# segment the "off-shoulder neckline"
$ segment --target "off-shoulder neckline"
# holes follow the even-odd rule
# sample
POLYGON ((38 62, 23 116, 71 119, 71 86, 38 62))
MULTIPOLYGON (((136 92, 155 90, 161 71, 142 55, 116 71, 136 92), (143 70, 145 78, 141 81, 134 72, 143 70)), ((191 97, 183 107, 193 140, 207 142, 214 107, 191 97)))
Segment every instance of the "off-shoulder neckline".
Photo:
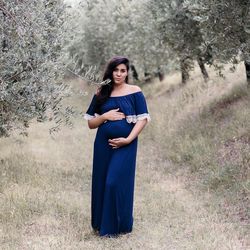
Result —
POLYGON ((128 96, 139 93, 142 93, 141 89, 140 91, 135 92, 128 94, 120 96, 110 96, 110 98, 113 98, 124 97, 128 96))

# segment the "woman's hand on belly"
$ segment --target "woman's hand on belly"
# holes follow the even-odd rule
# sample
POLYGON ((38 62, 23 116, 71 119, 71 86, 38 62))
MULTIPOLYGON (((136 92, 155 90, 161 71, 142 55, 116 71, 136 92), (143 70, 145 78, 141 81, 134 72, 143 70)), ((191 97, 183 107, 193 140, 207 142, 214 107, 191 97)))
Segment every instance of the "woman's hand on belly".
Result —
POLYGON ((103 114, 103 116, 104 116, 106 120, 112 120, 110 121, 120 120, 125 118, 125 114, 122 112, 117 111, 120 109, 118 107, 117 109, 113 109, 103 114))
POLYGON ((127 138, 121 137, 117 138, 111 139, 108 140, 109 144, 110 145, 111 145, 113 149, 115 149, 126 145, 130 143, 130 142, 127 138))

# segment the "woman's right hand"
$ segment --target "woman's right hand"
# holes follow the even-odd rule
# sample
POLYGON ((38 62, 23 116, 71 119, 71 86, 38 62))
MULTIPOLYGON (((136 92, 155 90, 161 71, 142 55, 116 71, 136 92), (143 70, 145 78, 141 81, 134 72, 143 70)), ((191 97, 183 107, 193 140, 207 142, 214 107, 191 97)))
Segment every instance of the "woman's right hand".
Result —
POLYGON ((125 114, 122 112, 117 111, 120 109, 118 107, 117 109, 113 109, 103 114, 103 115, 105 119, 105 120, 109 120, 113 121, 116 120, 120 120, 124 118, 125 118, 125 114))

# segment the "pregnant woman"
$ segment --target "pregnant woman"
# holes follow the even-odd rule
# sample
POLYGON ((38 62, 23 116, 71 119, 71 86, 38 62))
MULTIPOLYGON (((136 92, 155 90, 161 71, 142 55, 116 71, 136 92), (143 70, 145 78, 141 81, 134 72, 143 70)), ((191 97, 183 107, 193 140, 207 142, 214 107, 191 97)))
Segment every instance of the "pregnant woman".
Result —
POLYGON ((92 179, 91 212, 91 224, 93 229, 101 236, 106 236, 111 237, 123 233, 128 233, 132 231, 133 223, 133 208, 134 186, 138 137, 139 134, 145 126, 147 122, 151 120, 144 95, 138 86, 128 84, 129 60, 124 57, 117 56, 111 59, 107 65, 103 78, 103 80, 111 80, 108 84, 102 85, 94 95, 84 117, 88 122, 89 129, 97 129, 94 145, 92 179))

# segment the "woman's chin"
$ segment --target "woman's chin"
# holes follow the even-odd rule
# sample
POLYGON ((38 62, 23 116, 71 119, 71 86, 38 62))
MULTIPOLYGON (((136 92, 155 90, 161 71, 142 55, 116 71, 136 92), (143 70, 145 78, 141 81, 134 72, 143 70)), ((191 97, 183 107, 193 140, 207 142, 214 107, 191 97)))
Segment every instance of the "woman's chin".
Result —
POLYGON ((116 81, 115 82, 116 85, 121 85, 125 83, 126 82, 116 81))

